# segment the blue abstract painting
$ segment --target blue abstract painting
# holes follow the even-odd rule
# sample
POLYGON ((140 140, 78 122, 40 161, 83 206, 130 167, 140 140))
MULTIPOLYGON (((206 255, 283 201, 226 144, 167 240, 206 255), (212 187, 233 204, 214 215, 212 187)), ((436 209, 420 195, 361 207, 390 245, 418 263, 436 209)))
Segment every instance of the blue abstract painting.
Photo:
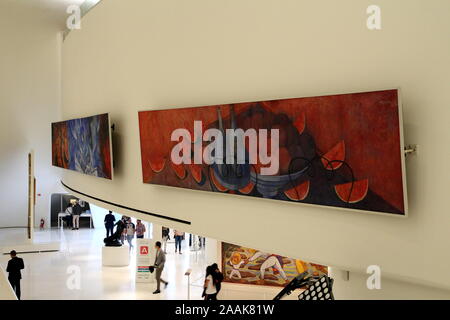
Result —
POLYGON ((112 168, 109 122, 108 113, 94 116, 65 121, 52 124, 52 153, 53 165, 90 175, 103 178, 112 179, 112 168))

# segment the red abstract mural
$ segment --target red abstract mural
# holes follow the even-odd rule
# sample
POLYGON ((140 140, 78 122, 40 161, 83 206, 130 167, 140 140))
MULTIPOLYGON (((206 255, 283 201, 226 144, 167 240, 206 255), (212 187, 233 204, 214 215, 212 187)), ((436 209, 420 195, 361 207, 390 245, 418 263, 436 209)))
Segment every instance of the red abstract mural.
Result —
MULTIPOLYGON (((143 182, 147 183, 288 201, 401 215, 405 215, 405 195, 402 166, 403 158, 402 153, 398 90, 380 91, 221 105, 140 112, 139 118, 143 182), (259 134, 261 129, 277 129, 279 150, 278 155, 279 167, 274 174, 264 175, 262 169, 268 166, 263 161, 251 162, 253 152, 260 152, 260 145, 254 150, 249 145, 249 140, 245 140, 245 162, 240 164, 229 164, 225 159, 223 164, 194 161, 194 151, 183 157, 192 159, 191 163, 177 163, 171 158, 172 150, 181 140, 171 141, 172 132, 183 127, 190 133, 192 148, 182 150, 194 150, 199 147, 202 154, 211 142, 202 135, 209 129, 215 128, 224 133, 228 129, 241 129, 246 132, 252 128, 259 134), (201 136, 194 129, 194 121, 201 121, 201 136)), ((268 136, 259 135, 258 139, 271 139, 271 130, 268 136)), ((272 153, 269 142, 268 154, 272 153)), ((224 140, 224 149, 228 142, 224 140)))

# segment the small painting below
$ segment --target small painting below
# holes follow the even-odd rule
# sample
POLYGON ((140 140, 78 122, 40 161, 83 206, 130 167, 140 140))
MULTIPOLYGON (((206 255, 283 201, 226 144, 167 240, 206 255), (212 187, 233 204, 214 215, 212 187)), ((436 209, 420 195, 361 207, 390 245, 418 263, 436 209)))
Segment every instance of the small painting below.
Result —
POLYGON ((224 281, 228 282, 246 284, 272 286, 285 286, 296 276, 306 271, 312 275, 317 276, 328 274, 328 267, 299 260, 285 257, 275 254, 271 254, 248 248, 232 244, 222 242, 222 268, 224 275, 224 281))

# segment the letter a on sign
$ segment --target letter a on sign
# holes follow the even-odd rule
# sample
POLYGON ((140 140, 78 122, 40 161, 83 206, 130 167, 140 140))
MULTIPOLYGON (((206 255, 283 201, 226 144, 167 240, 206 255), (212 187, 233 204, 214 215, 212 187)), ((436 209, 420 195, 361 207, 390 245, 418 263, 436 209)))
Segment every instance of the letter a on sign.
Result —
POLYGON ((367 8, 366 12, 369 16, 370 15, 367 19, 367 28, 370 30, 381 30, 381 9, 379 6, 375 5, 371 5, 367 8))
POLYGON ((77 5, 70 5, 69 7, 68 5, 66 12, 68 14, 72 14, 67 18, 66 22, 66 25, 69 30, 80 29, 81 29, 81 10, 79 6, 77 5))
POLYGON ((149 253, 148 250, 148 246, 141 246, 140 249, 140 254, 143 255, 147 255, 149 253))

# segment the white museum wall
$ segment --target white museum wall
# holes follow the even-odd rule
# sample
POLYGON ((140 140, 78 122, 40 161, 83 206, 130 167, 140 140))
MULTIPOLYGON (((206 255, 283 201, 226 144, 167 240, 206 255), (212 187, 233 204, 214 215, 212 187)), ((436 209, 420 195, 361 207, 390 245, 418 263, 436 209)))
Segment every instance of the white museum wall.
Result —
MULTIPOLYGON (((110 0, 101 2, 82 19, 81 30, 72 31, 63 43, 62 114, 64 119, 108 112, 116 126, 114 134, 115 178, 111 181, 60 170, 64 182, 70 187, 98 198, 135 208, 190 221, 190 226, 131 212, 127 214, 170 227, 229 242, 364 274, 367 266, 375 264, 381 267, 383 278, 450 289, 450 278, 441 276, 450 268, 448 251, 450 218, 447 201, 450 177, 447 164, 450 154, 449 140, 450 94, 448 87, 450 73, 448 31, 450 2, 443 0, 425 2, 420 0, 376 1, 382 10, 382 30, 372 32, 366 28, 366 9, 374 1, 358 0, 341 1, 271 0, 194 0, 187 3, 173 0, 110 0), (209 105, 236 102, 373 90, 400 87, 402 91, 405 144, 419 144, 419 153, 406 160, 409 206, 409 218, 399 218, 273 201, 142 184, 138 121, 137 111, 144 110, 209 105)), ((111 206, 114 211, 126 213, 123 209, 111 206)), ((351 298, 365 298, 359 295, 342 295, 351 298)))
MULTIPOLYGON (((234 283, 223 282, 222 285, 221 290, 218 295, 218 300, 272 300, 282 289, 282 287, 269 286, 251 285, 238 284, 234 283)), ((284 296, 282 300, 298 300, 298 296, 303 290, 296 290, 289 295, 284 296)))
POLYGON ((408 282, 395 280, 396 279, 382 279, 380 289, 376 289, 368 290, 367 285, 368 273, 350 272, 348 280, 343 278, 339 271, 335 270, 331 270, 330 275, 334 280, 333 291, 335 298, 340 300, 349 299, 382 300, 394 300, 398 299, 419 300, 449 300, 449 294, 448 290, 437 288, 430 288, 429 286, 419 285, 408 282))
POLYGON ((62 191, 56 171, 51 167, 51 149, 50 122, 58 120, 60 111, 60 78, 61 38, 58 34, 58 28, 51 19, 47 19, 46 13, 38 9, 11 5, 11 2, 1 2, 0 7, 0 112, 0 201, 2 205, 0 211, 0 227, 27 226, 28 153, 32 148, 35 152, 35 174, 37 181, 37 193, 41 194, 36 200, 35 225, 38 226, 40 219, 44 218, 48 227, 50 220, 50 194, 62 191))
MULTIPOLYGON (((95 205, 94 204, 90 204, 90 209, 94 228, 95 228, 105 229, 104 218, 105 220, 105 215, 109 213, 109 210, 95 205)), ((113 214, 116 220, 115 219, 116 222, 122 218, 123 217, 119 214, 115 212, 113 212, 113 214)))

